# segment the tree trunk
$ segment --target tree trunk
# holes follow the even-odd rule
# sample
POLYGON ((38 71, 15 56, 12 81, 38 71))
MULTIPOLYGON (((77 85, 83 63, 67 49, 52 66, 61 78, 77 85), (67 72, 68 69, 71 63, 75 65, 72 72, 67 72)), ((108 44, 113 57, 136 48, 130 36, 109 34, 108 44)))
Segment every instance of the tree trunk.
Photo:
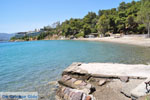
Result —
POLYGON ((150 36, 150 23, 148 23, 147 28, 148 26, 147 30, 148 28, 148 39, 150 36))

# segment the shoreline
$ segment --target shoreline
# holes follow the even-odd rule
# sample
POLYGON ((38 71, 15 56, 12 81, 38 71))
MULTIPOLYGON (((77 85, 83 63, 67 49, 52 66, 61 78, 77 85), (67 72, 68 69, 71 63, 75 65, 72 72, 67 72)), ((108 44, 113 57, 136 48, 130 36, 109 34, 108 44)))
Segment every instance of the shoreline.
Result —
POLYGON ((145 47, 150 47, 150 38, 148 38, 137 36, 123 36, 125 37, 116 38, 112 37, 108 37, 96 38, 84 38, 74 39, 77 40, 88 41, 92 41, 107 42, 115 43, 126 44, 133 45, 145 47))
MULTIPOLYGON (((45 40, 73 40, 88 41, 92 41, 107 42, 115 43, 124 44, 133 45, 145 47, 150 47, 150 38, 145 38, 145 36, 143 35, 124 35, 123 37, 115 38, 113 36, 109 37, 93 38, 83 38, 71 39, 65 38, 67 39, 42 39, 45 40)), ((11 42, 25 42, 22 40, 18 40, 16 41, 8 41, 11 42)), ((41 41, 39 40, 29 40, 32 41, 41 41)))

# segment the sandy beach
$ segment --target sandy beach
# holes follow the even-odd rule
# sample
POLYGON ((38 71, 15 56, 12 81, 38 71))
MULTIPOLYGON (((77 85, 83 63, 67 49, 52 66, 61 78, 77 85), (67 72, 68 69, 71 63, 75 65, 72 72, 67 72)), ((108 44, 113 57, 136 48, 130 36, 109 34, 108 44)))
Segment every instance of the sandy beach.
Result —
POLYGON ((81 38, 76 40, 80 40, 95 41, 110 42, 118 43, 127 44, 135 45, 147 47, 150 47, 150 38, 145 38, 144 36, 140 35, 125 35, 125 36, 118 38, 110 37, 96 38, 81 38))

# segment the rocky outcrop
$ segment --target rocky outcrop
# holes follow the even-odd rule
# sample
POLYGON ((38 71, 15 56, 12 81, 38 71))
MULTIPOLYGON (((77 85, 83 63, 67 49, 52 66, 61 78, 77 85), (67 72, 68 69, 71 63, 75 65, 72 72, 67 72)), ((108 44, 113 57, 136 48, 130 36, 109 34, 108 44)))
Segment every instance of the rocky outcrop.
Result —
POLYGON ((94 100, 93 96, 91 95, 90 95, 95 89, 90 83, 86 82, 83 80, 77 79, 72 77, 68 75, 63 75, 61 79, 58 81, 59 85, 59 87, 57 93, 57 99, 59 98, 61 100, 94 100))
POLYGON ((92 94, 95 90, 95 87, 91 84, 88 82, 88 80, 90 76, 88 75, 84 75, 88 72, 86 72, 82 70, 78 70, 78 68, 77 66, 79 66, 82 64, 80 63, 73 63, 72 65, 65 70, 64 71, 62 75, 62 78, 58 81, 59 85, 57 92, 57 94, 56 98, 59 100, 95 100, 92 94), (79 72, 84 72, 82 73, 75 73, 71 70, 75 70, 79 72), (76 67, 77 69, 72 69, 72 67, 75 67, 76 65, 76 67))
POLYGON ((84 91, 76 89, 68 88, 69 87, 60 86, 57 92, 57 94, 56 98, 59 100, 94 100, 93 96, 91 95, 87 95, 89 94, 84 93, 84 91))
POLYGON ((143 96, 148 95, 146 92, 146 87, 145 82, 149 81, 150 81, 148 78, 146 81, 143 81, 150 75, 150 71, 147 69, 150 69, 150 66, 142 65, 134 65, 114 64, 94 63, 85 64, 83 63, 72 63, 68 68, 63 71, 61 79, 58 81, 59 85, 56 98, 59 100, 129 100, 129 98, 134 100, 142 97, 143 96), (136 70, 132 70, 135 69, 136 67, 136 70), (113 68, 116 67, 115 69, 113 68))
POLYGON ((82 90, 87 94, 91 93, 95 88, 90 84, 82 80, 74 78, 69 77, 71 76, 66 75, 62 76, 61 80, 57 82, 60 82, 58 83, 64 86, 70 87, 70 88, 82 90))

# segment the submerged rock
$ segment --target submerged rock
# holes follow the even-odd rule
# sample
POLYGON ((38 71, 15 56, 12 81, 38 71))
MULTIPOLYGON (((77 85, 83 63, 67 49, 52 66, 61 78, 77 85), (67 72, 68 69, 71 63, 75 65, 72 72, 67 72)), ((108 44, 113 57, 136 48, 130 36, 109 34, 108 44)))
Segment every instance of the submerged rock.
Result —
POLYGON ((57 83, 57 81, 52 81, 48 82, 48 85, 56 85, 57 83))

